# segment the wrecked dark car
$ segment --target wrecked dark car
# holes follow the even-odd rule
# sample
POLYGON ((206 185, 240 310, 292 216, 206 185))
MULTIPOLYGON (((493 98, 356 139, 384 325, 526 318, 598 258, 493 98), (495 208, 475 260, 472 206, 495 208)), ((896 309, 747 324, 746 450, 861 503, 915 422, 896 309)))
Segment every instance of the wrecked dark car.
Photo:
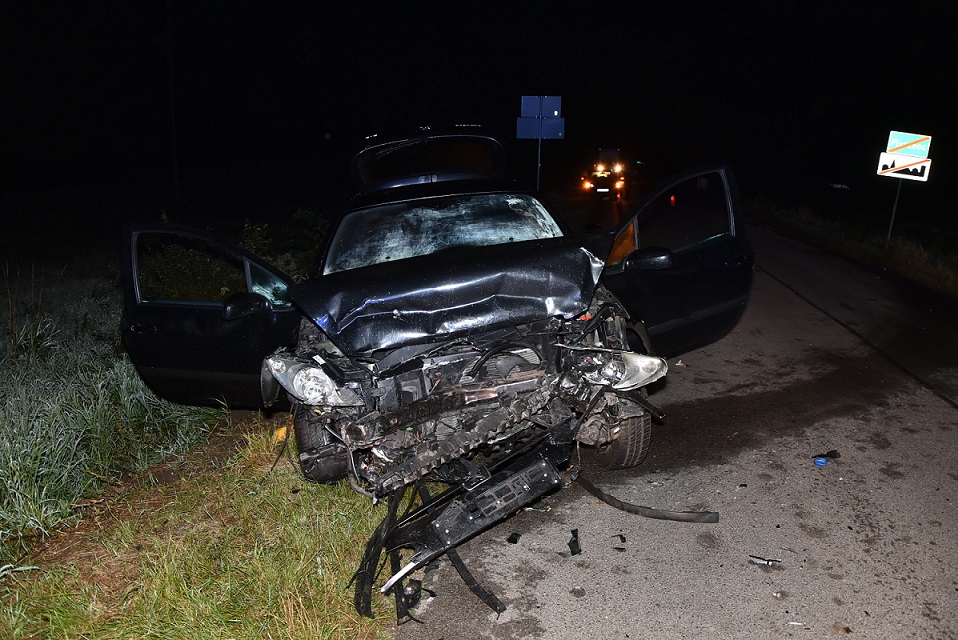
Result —
POLYGON ((380 589, 395 592, 399 609, 405 608, 403 583, 412 572, 573 477, 575 447, 588 447, 602 466, 625 469, 642 463, 650 445, 652 421, 665 415, 649 401, 646 387, 667 374, 667 357, 717 339, 734 324, 748 301, 753 255, 739 225, 739 200, 728 166, 709 166, 675 177, 650 194, 613 232, 571 236, 534 193, 502 179, 503 147, 491 137, 459 134, 454 136, 424 135, 368 145, 352 166, 360 192, 331 232, 318 276, 298 283, 248 253, 200 231, 167 225, 128 228, 123 247, 124 291, 123 342, 141 376, 159 394, 178 403, 240 407, 290 406, 302 473, 319 483, 345 481, 374 500, 388 500, 389 508, 356 575, 357 609, 371 616, 369 593, 378 579, 382 553, 391 555, 391 574, 380 589), (397 511, 408 491, 417 495, 406 512, 397 511), (170 259, 183 267, 171 275, 170 259), (401 562, 400 549, 413 551, 401 562), (185 270, 185 282, 173 282, 185 270))

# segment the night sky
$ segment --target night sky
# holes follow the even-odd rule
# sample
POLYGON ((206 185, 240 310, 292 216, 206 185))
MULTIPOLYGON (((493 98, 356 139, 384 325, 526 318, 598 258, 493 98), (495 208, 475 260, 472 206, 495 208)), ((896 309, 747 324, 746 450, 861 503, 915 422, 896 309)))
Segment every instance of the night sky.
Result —
POLYGON ((370 3, 282 2, 150 0, 127 2, 57 0, 19 3, 6 17, 7 117, 3 143, 3 202, 17 211, 101 208, 116 215, 147 215, 176 206, 266 207, 282 213, 295 206, 313 206, 344 191, 348 153, 366 134, 426 125, 478 122, 508 142, 513 174, 524 181, 535 176, 536 143, 514 140, 522 95, 561 95, 567 139, 543 143, 544 188, 575 179, 599 147, 620 147, 631 158, 662 168, 715 159, 731 160, 745 192, 814 188, 836 181, 891 201, 898 181, 874 175, 890 129, 932 135, 930 182, 910 183, 903 198, 923 207, 954 205, 946 189, 955 167, 956 38, 940 9, 910 2, 893 9, 847 3, 659 2, 581 3, 572 11, 567 3, 370 3))

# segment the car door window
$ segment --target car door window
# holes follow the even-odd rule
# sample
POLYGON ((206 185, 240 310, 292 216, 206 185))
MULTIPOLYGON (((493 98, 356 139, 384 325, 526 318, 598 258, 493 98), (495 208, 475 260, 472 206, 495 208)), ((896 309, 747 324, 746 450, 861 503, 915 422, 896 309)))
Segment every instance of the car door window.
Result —
POLYGON ((677 184, 660 194, 647 206, 640 211, 637 217, 637 241, 639 247, 664 247, 676 252, 694 246, 712 238, 729 232, 731 228, 731 219, 725 183, 720 173, 714 172, 693 177, 677 184))
POLYGON ((140 233, 136 241, 136 265, 138 296, 141 303, 219 304, 231 294, 251 291, 267 298, 275 308, 286 308, 291 305, 286 284, 272 273, 223 247, 190 235, 174 233, 140 233))
POLYGON ((678 183, 663 191, 643 207, 616 236, 606 265, 618 265, 630 252, 643 247, 663 247, 676 253, 698 245, 712 238, 731 233, 732 221, 725 180, 718 171, 695 176, 678 183))
POLYGON ((287 308, 291 306, 292 302, 289 296, 287 284, 276 276, 260 266, 250 262, 247 262, 249 268, 250 286, 252 292, 263 296, 270 301, 274 309, 287 308))
POLYGON ((608 265, 613 265, 618 264, 630 253, 637 249, 637 245, 635 220, 629 222, 623 230, 617 235, 606 263, 608 265))

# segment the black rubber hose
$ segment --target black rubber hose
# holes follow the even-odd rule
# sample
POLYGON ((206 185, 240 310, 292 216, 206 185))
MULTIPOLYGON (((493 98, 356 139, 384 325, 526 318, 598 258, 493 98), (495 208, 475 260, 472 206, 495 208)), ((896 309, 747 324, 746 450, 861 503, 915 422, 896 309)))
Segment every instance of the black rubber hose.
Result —
POLYGON ((606 493, 594 485, 584 477, 580 475, 577 480, 590 494, 612 506, 621 510, 648 518, 664 520, 698 523, 715 523, 719 521, 719 514, 715 512, 682 512, 664 511, 648 507, 635 505, 622 501, 606 493))

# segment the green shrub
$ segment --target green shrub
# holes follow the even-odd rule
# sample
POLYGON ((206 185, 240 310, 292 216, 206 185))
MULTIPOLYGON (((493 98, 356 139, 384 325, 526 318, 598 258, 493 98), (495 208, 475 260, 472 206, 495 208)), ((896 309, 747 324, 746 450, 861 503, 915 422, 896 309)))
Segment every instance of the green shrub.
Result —
POLYGON ((243 238, 241 244, 246 250, 263 259, 298 281, 317 275, 320 258, 331 226, 330 220, 325 215, 301 208, 294 212, 290 222, 271 230, 266 223, 258 225, 248 222, 244 226, 243 238))

